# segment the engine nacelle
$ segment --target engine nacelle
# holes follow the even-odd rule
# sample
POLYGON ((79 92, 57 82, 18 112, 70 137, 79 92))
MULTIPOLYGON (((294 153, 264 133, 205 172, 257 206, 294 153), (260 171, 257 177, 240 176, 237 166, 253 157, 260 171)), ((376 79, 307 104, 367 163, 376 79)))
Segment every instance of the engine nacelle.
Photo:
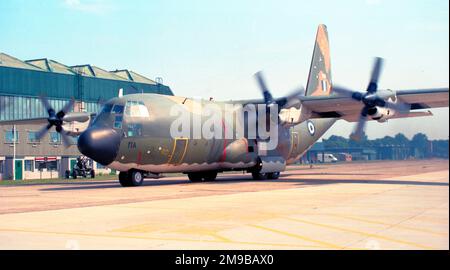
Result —
POLYGON ((395 115, 395 111, 391 109, 387 108, 379 107, 371 107, 373 108, 369 108, 367 112, 371 119, 375 120, 379 122, 384 122, 395 115))
POLYGON ((311 113, 308 109, 303 106, 298 107, 300 108, 293 107, 282 109, 280 111, 279 116, 280 124, 287 126, 293 126, 301 123, 307 120, 311 117, 311 113))

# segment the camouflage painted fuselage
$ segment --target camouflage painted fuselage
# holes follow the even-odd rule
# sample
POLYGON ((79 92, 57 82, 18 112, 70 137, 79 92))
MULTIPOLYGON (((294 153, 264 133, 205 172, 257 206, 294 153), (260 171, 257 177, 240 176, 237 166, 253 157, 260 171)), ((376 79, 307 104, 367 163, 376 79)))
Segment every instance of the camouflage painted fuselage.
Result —
MULTIPOLYGON (((144 104, 148 111, 148 117, 133 117, 125 113, 101 112, 91 126, 105 126, 115 129, 121 136, 120 145, 114 161, 108 167, 121 171, 126 171, 134 169, 155 173, 168 172, 178 172, 244 170, 254 167, 258 159, 259 140, 255 139, 248 139, 243 136, 233 139, 219 138, 207 139, 203 138, 173 137, 170 131, 172 123, 177 119, 177 115, 171 115, 171 108, 176 105, 183 106, 193 119, 193 106, 198 105, 204 106, 213 103, 223 110, 225 116, 226 105, 231 103, 187 99, 182 97, 168 96, 153 94, 135 94, 113 99, 107 103, 111 105, 120 105, 124 106, 129 103, 138 101, 144 104), (123 118, 120 126, 115 120, 123 118)), ((305 122, 293 127, 278 126, 278 143, 276 149, 268 151, 264 155, 282 157, 288 164, 294 162, 325 133, 337 119, 318 119, 305 122)), ((230 123, 222 122, 225 128, 234 128, 237 121, 230 123)), ((201 123, 204 124, 208 117, 201 117, 201 123)))

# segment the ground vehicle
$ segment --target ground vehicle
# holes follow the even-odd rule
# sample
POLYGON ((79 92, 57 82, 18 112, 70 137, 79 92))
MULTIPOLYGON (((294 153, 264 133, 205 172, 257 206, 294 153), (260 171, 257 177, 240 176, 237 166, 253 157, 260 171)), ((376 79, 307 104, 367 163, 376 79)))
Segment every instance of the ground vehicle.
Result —
POLYGON ((73 179, 77 179, 78 175, 85 178, 89 176, 92 178, 95 178, 95 172, 94 170, 89 163, 89 159, 85 156, 79 156, 76 163, 73 168, 72 171, 67 170, 66 173, 66 178, 70 178, 70 175, 73 179))
POLYGON ((333 154, 329 153, 320 153, 318 154, 317 155, 317 161, 321 163, 334 163, 338 161, 338 160, 333 154))

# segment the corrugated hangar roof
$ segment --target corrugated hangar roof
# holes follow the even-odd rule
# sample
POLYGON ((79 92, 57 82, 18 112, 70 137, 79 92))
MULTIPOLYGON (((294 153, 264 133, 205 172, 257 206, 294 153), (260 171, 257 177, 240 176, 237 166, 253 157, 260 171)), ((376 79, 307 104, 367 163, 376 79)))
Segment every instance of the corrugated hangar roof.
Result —
POLYGON ((36 70, 40 71, 41 70, 40 68, 27 63, 20 60, 16 58, 3 53, 0 53, 0 66, 17 68, 28 69, 32 70, 36 70))
POLYGON ((121 77, 124 79, 136 82, 144 83, 149 84, 156 84, 156 82, 143 76, 132 71, 131 71, 124 69, 125 70, 120 70, 110 71, 121 77))
POLYGON ((113 73, 107 71, 98 67, 90 65, 86 64, 88 65, 82 65, 74 66, 70 67, 76 72, 81 72, 82 75, 90 77, 94 77, 108 79, 119 80, 123 80, 127 81, 127 80, 113 73))
POLYGON ((44 58, 40 59, 28 60, 24 62, 31 64, 49 72, 53 72, 67 74, 76 74, 71 68, 65 65, 55 61, 44 58))
POLYGON ((67 74, 73 75, 80 74, 83 76, 100 78, 123 81, 129 81, 155 85, 156 82, 146 77, 134 72, 125 69, 112 71, 108 71, 93 65, 86 64, 84 65, 67 66, 51 59, 43 58, 23 61, 4 53, 0 53, 0 66, 27 69, 31 70, 49 72, 67 74))

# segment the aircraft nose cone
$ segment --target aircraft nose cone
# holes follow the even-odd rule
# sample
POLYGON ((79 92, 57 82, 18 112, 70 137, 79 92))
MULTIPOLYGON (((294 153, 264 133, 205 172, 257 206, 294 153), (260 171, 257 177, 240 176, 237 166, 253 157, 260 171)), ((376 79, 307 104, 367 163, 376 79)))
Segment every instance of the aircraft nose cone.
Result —
POLYGON ((80 152, 84 155, 90 158, 103 165, 107 165, 114 161, 117 155, 119 149, 120 143, 120 137, 119 133, 114 130, 110 128, 103 128, 91 127, 84 131, 79 137, 77 145, 80 152))

